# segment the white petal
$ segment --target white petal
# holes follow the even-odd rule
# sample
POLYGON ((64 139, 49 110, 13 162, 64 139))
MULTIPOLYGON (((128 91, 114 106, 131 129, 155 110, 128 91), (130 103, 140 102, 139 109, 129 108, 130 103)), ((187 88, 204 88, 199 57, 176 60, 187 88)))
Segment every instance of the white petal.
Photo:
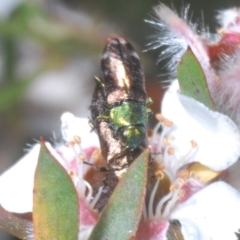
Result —
POLYGON ((185 239, 212 240, 236 240, 237 238, 235 234, 240 227, 240 193, 231 187, 227 184, 223 182, 215 182, 202 190, 195 194, 185 202, 179 205, 174 211, 171 216, 171 219, 178 219, 182 226, 182 230, 185 239), (190 236, 187 235, 190 233, 190 236))
POLYGON ((198 146, 198 152, 191 161, 198 161, 216 171, 225 169, 237 161, 240 155, 240 136, 238 128, 232 120, 227 116, 211 110, 201 103, 191 98, 185 96, 179 93, 179 86, 177 81, 175 81, 165 95, 162 106, 162 113, 165 117, 174 122, 175 126, 174 130, 170 132, 170 136, 169 137, 174 139, 173 144, 175 148, 175 153, 178 158, 182 157, 189 151, 190 145, 190 141, 193 140, 197 142, 198 146))
MULTIPOLYGON (((35 170, 37 165, 40 148, 40 144, 36 144, 31 150, 12 167, 7 171, 0 176, 0 203, 6 210, 17 213, 32 212, 33 204, 33 194, 34 178, 35 170)), ((46 143, 47 148, 56 159, 63 165, 63 161, 62 160, 49 143, 46 143)))
POLYGON ((88 122, 90 121, 86 118, 77 118, 72 114, 68 112, 66 112, 61 116, 62 126, 62 134, 65 141, 72 141, 74 136, 80 136, 81 138, 81 144, 83 148, 89 147, 92 146, 99 146, 99 141, 97 136, 95 132, 90 131, 92 130, 88 122))
POLYGON ((187 219, 183 219, 181 218, 177 220, 179 220, 181 225, 181 231, 184 237, 184 239, 189 240, 205 240, 205 239, 202 234, 201 231, 196 224, 191 218, 187 219))
POLYGON ((0 178, 0 204, 7 210, 13 212, 21 213, 28 212, 32 212, 32 204, 33 206, 32 199, 33 191, 34 175, 40 149, 40 145, 38 144, 32 148, 32 150, 21 159, 11 168, 3 174, 0 178))
POLYGON ((217 15, 217 19, 222 28, 222 31, 227 32, 235 32, 239 33, 240 32, 239 19, 240 13, 240 9, 238 8, 229 8, 231 9, 226 9, 218 12, 220 13, 217 15))
POLYGON ((95 226, 88 226, 84 228, 81 228, 80 226, 80 232, 78 238, 78 240, 88 240, 91 233, 94 227, 95 226))

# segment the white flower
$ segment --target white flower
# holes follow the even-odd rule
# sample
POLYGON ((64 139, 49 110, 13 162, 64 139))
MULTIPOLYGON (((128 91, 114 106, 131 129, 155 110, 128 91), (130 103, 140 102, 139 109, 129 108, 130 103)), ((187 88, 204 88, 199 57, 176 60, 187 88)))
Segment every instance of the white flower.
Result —
POLYGON ((226 9, 219 11, 219 12, 216 18, 217 18, 218 22, 219 23, 221 27, 220 31, 222 31, 230 33, 240 33, 240 24, 239 20, 240 14, 240 8, 229 8, 231 9, 226 9))
POLYGON ((63 138, 66 142, 69 142, 73 140, 75 135, 76 136, 81 136, 81 144, 82 148, 86 148, 90 146, 98 146, 99 148, 99 141, 97 136, 92 130, 86 118, 77 118, 72 114, 68 112, 65 112, 61 117, 62 125, 61 127, 63 138))
POLYGON ((4 173, 0 178, 0 187, 1 191, 0 198, 0 203, 6 210, 19 213, 32 211, 32 196, 34 173, 34 169, 36 168, 37 162, 40 146, 36 144, 32 149, 27 155, 20 159, 18 163, 17 163, 9 170, 4 173))
POLYGON ((163 101, 162 110, 162 115, 156 115, 160 122, 155 129, 152 137, 150 141, 152 149, 152 157, 154 160, 154 170, 155 182, 150 186, 151 189, 144 212, 144 220, 141 224, 137 234, 138 240, 145 239, 155 240, 158 239, 166 239, 173 220, 179 221, 181 226, 181 233, 185 239, 191 239, 206 240, 232 239, 239 227, 240 194, 230 186, 223 182, 215 182, 208 186, 209 182, 213 181, 218 177, 222 170, 226 169, 237 161, 240 155, 240 138, 239 131, 237 127, 230 118, 217 112, 212 111, 202 104, 191 98, 184 96, 180 93, 179 87, 176 80, 165 94, 163 101), (227 207, 222 203, 232 203, 236 211, 232 210, 234 224, 227 225, 229 217, 227 207), (215 227, 215 222, 220 222, 221 228, 215 227), (223 217, 219 218, 222 211, 223 217), (159 136, 159 128, 161 131, 159 136), (221 238, 218 236, 225 236, 221 238))
MULTIPOLYGON (((98 212, 93 209, 100 197, 102 188, 100 188, 93 198, 93 190, 91 186, 84 178, 88 165, 83 164, 83 160, 92 163, 99 157, 99 144, 95 133, 92 133, 87 119, 80 119, 69 113, 66 113, 61 116, 62 122, 62 129, 63 137, 66 141, 66 144, 58 144, 53 148, 48 142, 47 147, 51 153, 63 166, 69 174, 72 179, 78 193, 80 209, 80 230, 79 239, 84 240, 88 238, 98 218, 98 212)), ((9 212, 21 213, 32 212, 33 206, 33 196, 34 176, 40 149, 40 144, 36 144, 20 161, 9 170, 4 173, 0 178, 0 205, 9 212)))
POLYGON ((190 141, 193 141, 197 144, 195 156, 191 158, 191 162, 195 161, 199 162, 216 171, 224 170, 236 162, 240 155, 240 134, 238 128, 229 117, 220 113, 212 111, 201 103, 189 97, 185 96, 180 93, 178 82, 174 81, 169 89, 166 93, 162 105, 162 115, 173 122, 173 126, 169 130, 164 137, 170 140, 171 144, 174 148, 176 157, 180 159, 188 152, 191 147, 190 141))
POLYGON ((171 215, 171 219, 177 219, 180 221, 182 232, 184 236, 184 239, 191 240, 236 240, 237 238, 235 233, 239 232, 240 226, 240 193, 236 190, 227 184, 220 181, 209 185, 202 190, 195 194, 185 202, 180 205, 175 209, 171 215))
POLYGON ((159 4, 154 10, 156 17, 153 21, 147 21, 157 30, 152 42, 149 45, 148 49, 160 49, 158 63, 162 60, 169 59, 166 65, 169 70, 169 74, 176 73, 176 68, 187 48, 190 47, 194 55, 197 59, 205 76, 211 96, 216 106, 217 111, 228 116, 240 127, 240 102, 239 85, 239 68, 240 54, 239 50, 240 38, 240 8, 227 9, 219 11, 216 17, 220 27, 214 34, 209 33, 208 29, 204 29, 197 23, 193 24, 187 19, 189 7, 183 9, 182 19, 172 10, 163 4, 159 4))
POLYGON ((168 230, 171 228, 171 222, 176 221, 179 223, 181 231, 180 235, 177 231, 173 234, 176 237, 173 239, 182 239, 180 236, 182 235, 184 239, 189 240, 237 240, 236 233, 239 233, 240 211, 240 193, 226 183, 220 181, 211 184, 193 195, 186 201, 177 205, 170 215, 168 219, 150 219, 147 221, 142 223, 138 231, 137 240, 167 240, 169 236, 168 230))
MULTIPOLYGON (((222 239, 233 239, 234 233, 238 231, 240 200, 239 193, 223 182, 216 182, 206 186, 209 182, 219 175, 218 171, 226 169, 237 160, 240 154, 239 132, 236 126, 227 116, 211 111, 203 105, 194 100, 180 94, 177 82, 174 82, 164 97, 162 109, 164 115, 158 117, 160 122, 156 128, 150 142, 153 153, 152 156, 156 164, 155 169, 156 180, 148 194, 148 201, 143 213, 144 221, 140 223, 137 235, 137 240, 146 239, 153 240, 166 239, 172 220, 179 220, 181 227, 181 234, 187 239, 197 239, 201 240, 210 239, 221 239, 216 237, 225 236, 222 239), (233 207, 228 215, 227 208, 223 211, 224 200, 233 207), (197 162, 205 166, 204 172, 198 165, 191 166, 197 162), (234 222, 230 226, 227 222, 231 215, 234 222), (214 221, 218 221, 222 228, 215 228, 214 221), (223 218, 219 218, 217 211, 222 212, 223 218), (159 126, 163 130, 159 136, 159 126)), ((94 198, 91 186, 83 179, 85 167, 79 159, 87 160, 93 163, 92 155, 98 144, 96 137, 90 130, 87 120, 78 119, 69 113, 62 115, 62 132, 68 146, 60 144, 53 148, 48 144, 50 150, 70 174, 78 192, 80 206, 82 210, 79 240, 87 239, 98 219, 98 214, 91 211, 100 197, 101 189, 94 198)), ((0 187, 1 191, 0 200, 1 205, 9 211, 18 212, 32 211, 32 201, 33 179, 39 151, 39 145, 36 145, 26 156, 9 171, 0 176, 0 187)))

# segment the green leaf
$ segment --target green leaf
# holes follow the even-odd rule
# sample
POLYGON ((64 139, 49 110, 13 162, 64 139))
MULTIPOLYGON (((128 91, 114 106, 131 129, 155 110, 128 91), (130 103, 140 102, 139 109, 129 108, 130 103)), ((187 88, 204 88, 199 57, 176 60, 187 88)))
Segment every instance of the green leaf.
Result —
POLYGON ((177 77, 179 82, 181 93, 187 96, 191 97, 200 102, 212 110, 215 110, 215 106, 210 94, 207 83, 205 74, 204 73, 202 69, 200 64, 190 48, 188 48, 186 52, 183 56, 180 63, 179 64, 177 70, 177 77))
POLYGON ((30 219, 29 214, 17 214, 6 211, 0 204, 0 228, 9 233, 21 239, 30 239, 30 238, 33 234, 33 225, 31 220, 30 222, 30 219))
POLYGON ((77 193, 72 181, 66 171, 54 157, 49 152, 45 145, 43 139, 41 142, 41 148, 38 163, 35 174, 33 202, 33 216, 35 240, 57 239, 60 240, 78 240, 79 222, 79 206, 77 193))
POLYGON ((146 191, 147 173, 148 164, 149 156, 149 151, 145 150, 134 162, 129 168, 125 175, 118 184, 109 201, 102 213, 100 218, 89 239, 90 240, 104 240, 108 239, 121 240, 126 240, 131 238, 135 235, 138 225, 140 219, 142 215, 143 203, 144 205, 146 191))

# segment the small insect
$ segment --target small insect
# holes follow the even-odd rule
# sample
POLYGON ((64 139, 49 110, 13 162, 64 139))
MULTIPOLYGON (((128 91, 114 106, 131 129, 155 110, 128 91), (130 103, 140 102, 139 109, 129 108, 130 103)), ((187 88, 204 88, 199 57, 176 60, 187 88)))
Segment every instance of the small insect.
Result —
POLYGON ((91 116, 94 127, 97 131, 99 137, 103 158, 105 160, 106 170, 110 172, 105 179, 105 183, 113 190, 121 175, 132 162, 147 146, 147 139, 146 132, 148 121, 151 111, 147 105, 151 103, 151 99, 147 97, 145 89, 145 81, 142 67, 138 56, 130 43, 122 37, 109 37, 107 41, 101 60, 102 78, 95 78, 97 84, 94 93, 91 106, 91 116))

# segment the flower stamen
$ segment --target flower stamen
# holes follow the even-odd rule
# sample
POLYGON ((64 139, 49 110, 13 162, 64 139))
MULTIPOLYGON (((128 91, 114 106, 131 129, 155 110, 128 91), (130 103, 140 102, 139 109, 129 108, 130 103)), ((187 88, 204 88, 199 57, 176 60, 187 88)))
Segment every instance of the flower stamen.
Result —
POLYGON ((156 213, 155 217, 159 219, 160 218, 162 218, 162 211, 164 203, 166 203, 173 195, 173 191, 170 191, 168 194, 161 199, 156 208, 156 213))
POLYGON ((85 155, 81 154, 80 155, 79 153, 78 158, 81 162, 83 162, 87 159, 85 155))
POLYGON ((93 194, 93 190, 91 186, 87 181, 83 180, 84 183, 87 188, 88 192, 86 198, 85 197, 86 204, 87 202, 90 206, 90 201, 92 198, 93 194))
POLYGON ((175 183, 171 185, 169 190, 173 192, 177 190, 179 188, 179 184, 177 183, 175 183))
POLYGON ((164 123, 163 121, 164 126, 169 127, 173 126, 173 122, 169 120, 165 119, 164 123))
POLYGON ((191 140, 190 142, 192 146, 192 148, 196 148, 197 146, 197 142, 195 140, 191 140))
POLYGON ((80 136, 75 135, 73 138, 75 143, 77 144, 81 144, 81 140, 80 136))
POLYGON ((95 206, 98 201, 99 200, 102 193, 103 186, 101 186, 98 190, 97 194, 95 195, 89 206, 90 206, 93 210, 95 206))
POLYGON ((99 159, 101 159, 102 155, 101 153, 101 149, 98 148, 94 150, 91 157, 93 159, 96 161, 99 159))
POLYGON ((74 141, 70 141, 66 143, 66 146, 68 147, 72 147, 76 144, 75 143, 74 141))
POLYGON ((173 193, 171 197, 171 200, 168 201, 162 214, 162 218, 164 218, 164 219, 168 217, 171 211, 171 210, 175 205, 175 204, 179 199, 179 195, 180 187, 178 187, 175 191, 171 192, 173 193))
POLYGON ((160 122, 164 122, 165 119, 163 115, 159 113, 155 114, 156 119, 160 122))
POLYGON ((181 189, 178 194, 179 198, 183 199, 185 197, 186 193, 186 191, 182 189, 181 189))
POLYGON ((190 163, 189 162, 196 153, 197 151, 197 146, 198 146, 196 141, 195 140, 191 140, 190 142, 191 146, 190 150, 181 158, 180 157, 179 162, 182 166, 188 164, 186 163, 190 163))
POLYGON ((175 151, 173 147, 171 147, 167 149, 168 156, 169 155, 174 155, 175 151))
POLYGON ((163 137, 163 143, 166 145, 170 145, 170 143, 169 139, 165 137, 164 139, 163 137))
POLYGON ((190 177, 191 177, 191 175, 193 174, 192 170, 191 172, 187 170, 182 170, 178 172, 178 177, 184 179, 185 180, 190 177))
POLYGON ((153 219, 154 218, 153 205, 154 200, 156 193, 157 190, 160 182, 160 180, 159 178, 156 182, 152 191, 151 194, 149 201, 148 210, 148 217, 149 219, 153 219))

